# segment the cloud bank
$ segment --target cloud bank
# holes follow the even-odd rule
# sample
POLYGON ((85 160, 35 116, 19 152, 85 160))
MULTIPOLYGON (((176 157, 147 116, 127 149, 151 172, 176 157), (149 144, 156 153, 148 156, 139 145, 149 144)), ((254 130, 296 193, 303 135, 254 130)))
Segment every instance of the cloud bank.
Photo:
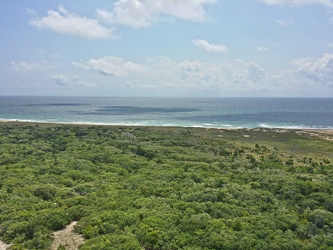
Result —
POLYGON ((333 54, 328 54, 328 53, 323 55, 323 57, 319 58, 304 58, 296 60, 292 62, 295 68, 295 72, 303 77, 312 81, 318 83, 329 86, 333 86, 333 54))
POLYGON ((104 9, 97 9, 97 15, 99 19, 111 23, 116 23, 121 24, 135 28, 143 28, 148 27, 165 15, 187 21, 202 22, 207 20, 207 14, 205 9, 205 5, 216 3, 218 0, 158 0, 160 1, 152 0, 119 0, 115 2, 111 11, 104 9))
POLYGON ((262 88, 266 74, 264 70, 258 65, 253 62, 245 62, 241 60, 236 60, 231 63, 223 63, 219 64, 202 62, 198 60, 190 61, 176 62, 166 57, 150 59, 144 64, 135 64, 122 58, 110 56, 106 56, 98 59, 91 59, 84 63, 73 62, 73 65, 87 70, 91 70, 107 76, 119 77, 124 78, 120 81, 131 87, 158 89, 168 88, 169 89, 188 89, 193 88, 200 89, 209 87, 215 89, 224 89, 224 88, 241 90, 242 91, 258 89, 262 88))
POLYGON ((125 61, 123 58, 111 56, 108 56, 97 59, 91 59, 85 63, 75 62, 71 63, 75 66, 80 67, 85 69, 94 70, 106 75, 108 75, 120 77, 125 76, 130 73, 141 73, 145 71, 144 67, 134 63, 130 61, 125 61))
POLYGON ((86 17, 82 17, 77 14, 69 12, 61 5, 59 7, 59 11, 48 10, 47 16, 43 17, 38 17, 31 20, 29 22, 30 25, 39 29, 48 29, 61 34, 69 34, 71 35, 89 39, 103 39, 113 37, 112 30, 107 28, 100 25, 98 20, 86 17))
POLYGON ((109 84, 122 85, 133 89, 166 90, 184 91, 191 90, 209 90, 217 93, 226 91, 248 94, 254 92, 261 93, 265 92, 285 94, 286 88, 290 91, 289 95, 296 95, 306 88, 310 88, 315 89, 323 85, 326 89, 333 88, 333 54, 326 54, 319 58, 302 58, 292 61, 292 68, 274 72, 266 72, 264 68, 252 61, 246 61, 238 59, 228 63, 215 63, 203 62, 199 60, 188 60, 177 62, 167 57, 150 58, 145 62, 141 64, 137 64, 119 57, 108 56, 89 60, 85 62, 73 62, 74 66, 93 71, 106 77, 113 77, 103 80, 109 84))
POLYGON ((69 75, 60 74, 56 75, 53 75, 52 78, 56 85, 63 87, 77 87, 77 86, 81 87, 85 87, 89 88, 93 87, 97 87, 97 85, 83 81, 79 75, 69 75))
POLYGON ((319 4, 325 7, 332 8, 333 8, 333 1, 331 0, 260 0, 263 2, 270 5, 290 5, 299 6, 313 4, 319 4))

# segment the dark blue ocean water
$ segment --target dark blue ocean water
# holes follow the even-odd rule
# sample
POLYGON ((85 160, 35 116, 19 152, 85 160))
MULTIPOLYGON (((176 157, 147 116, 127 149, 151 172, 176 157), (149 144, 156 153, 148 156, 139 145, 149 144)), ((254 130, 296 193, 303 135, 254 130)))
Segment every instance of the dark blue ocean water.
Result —
POLYGON ((278 128, 302 128, 333 129, 333 98, 113 98, 91 97, 24 97, 0 96, 0 120, 12 120, 46 122, 128 125, 157 126, 211 127, 220 128, 253 128, 257 127, 278 128))

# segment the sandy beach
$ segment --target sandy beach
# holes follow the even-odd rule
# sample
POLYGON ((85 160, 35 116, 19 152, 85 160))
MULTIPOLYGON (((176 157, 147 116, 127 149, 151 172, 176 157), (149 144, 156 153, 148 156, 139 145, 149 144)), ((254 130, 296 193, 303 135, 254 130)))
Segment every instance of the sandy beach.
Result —
MULTIPOLYGON (((211 128, 199 127, 199 129, 215 129, 221 131, 231 131, 229 130, 238 131, 245 130, 252 131, 250 130, 257 131, 273 131, 282 133, 289 131, 295 131, 299 134, 305 134, 327 140, 333 140, 333 129, 311 129, 307 128, 301 129, 277 128, 211 128)), ((8 120, 0 120, 0 123, 11 125, 43 125, 50 126, 57 125, 80 126, 92 126, 125 127, 143 127, 141 126, 116 125, 111 124, 85 123, 79 123, 51 122, 53 123, 47 122, 32 122, 28 121, 8 120)), ((166 128, 169 126, 151 126, 153 127, 161 127, 166 128)), ((186 126, 181 128, 187 128, 186 126)), ((193 127, 188 127, 191 128, 193 127)))

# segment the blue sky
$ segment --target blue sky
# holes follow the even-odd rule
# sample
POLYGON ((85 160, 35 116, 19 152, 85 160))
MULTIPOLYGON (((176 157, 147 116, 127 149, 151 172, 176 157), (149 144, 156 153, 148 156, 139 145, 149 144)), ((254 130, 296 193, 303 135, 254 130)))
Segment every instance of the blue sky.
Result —
POLYGON ((159 0, 101 0, 97 1, 81 0, 66 1, 14 0, 2 0, 0 4, 0 95, 56 95, 89 96, 228 96, 273 97, 277 96, 296 97, 333 97, 333 1, 329 0, 159 0))

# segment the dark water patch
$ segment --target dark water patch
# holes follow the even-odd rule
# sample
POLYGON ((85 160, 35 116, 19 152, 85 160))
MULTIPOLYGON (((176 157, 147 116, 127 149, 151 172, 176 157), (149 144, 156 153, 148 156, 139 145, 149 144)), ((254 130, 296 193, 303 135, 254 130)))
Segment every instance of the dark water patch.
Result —
POLYGON ((34 103, 32 104, 25 104, 20 106, 33 107, 45 107, 43 106, 47 107, 58 106, 60 107, 65 106, 85 106, 90 104, 84 103, 34 103))
POLYGON ((185 113, 197 111, 197 109, 191 108, 166 108, 146 107, 124 106, 106 106, 99 108, 92 112, 83 112, 80 114, 87 115, 135 115, 140 114, 155 113, 159 114, 164 113, 185 113))

